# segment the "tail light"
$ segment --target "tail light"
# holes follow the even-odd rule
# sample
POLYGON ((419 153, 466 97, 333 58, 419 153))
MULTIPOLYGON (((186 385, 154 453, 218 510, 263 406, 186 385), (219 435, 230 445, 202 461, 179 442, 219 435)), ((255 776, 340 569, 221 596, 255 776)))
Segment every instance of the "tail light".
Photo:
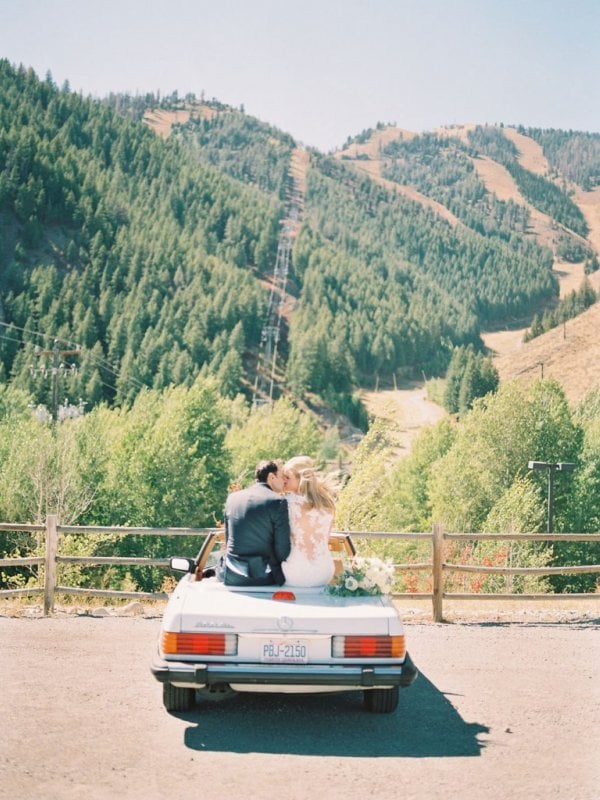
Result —
POLYGON ((237 638, 236 634, 212 633, 185 633, 163 632, 161 639, 161 649, 164 654, 173 655, 203 655, 207 656, 226 655, 235 655, 237 651, 237 638))
POLYGON ((404 658, 405 652, 405 636, 334 636, 332 640, 332 656, 336 658, 404 658))
POLYGON ((295 601, 297 596, 291 591, 278 590, 272 594, 272 599, 282 601, 295 601))

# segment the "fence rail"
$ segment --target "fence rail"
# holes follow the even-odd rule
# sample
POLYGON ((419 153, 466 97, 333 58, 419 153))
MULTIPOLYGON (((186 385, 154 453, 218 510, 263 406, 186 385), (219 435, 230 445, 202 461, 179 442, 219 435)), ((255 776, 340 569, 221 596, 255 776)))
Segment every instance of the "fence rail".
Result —
MULTIPOLYGON (((393 594, 397 598, 428 599, 432 600, 433 620, 443 622, 443 600, 549 600, 563 597, 569 600, 600 599, 600 593, 538 594, 444 592, 444 574, 452 572, 510 575, 543 575, 600 573, 600 565, 579 565, 555 567, 509 567, 455 564, 444 560, 445 541, 467 541, 600 542, 600 534, 565 533, 549 534, 447 533, 441 524, 434 524, 431 532, 385 532, 339 531, 356 539, 415 540, 430 541, 432 548, 432 562, 393 564, 396 572, 430 571, 432 575, 432 592, 406 592, 393 594)), ((53 612, 55 594, 65 594, 132 599, 166 599, 169 595, 163 592, 123 591, 64 586, 57 583, 57 564, 76 564, 90 566, 125 565, 168 566, 170 559, 158 558, 98 556, 64 556, 58 554, 58 540, 60 535, 96 534, 101 535, 184 536, 207 535, 220 529, 213 528, 163 528, 60 525, 56 516, 48 515, 46 524, 0 523, 0 532, 27 532, 44 534, 45 556, 4 558, 0 560, 0 567, 34 566, 43 567, 43 586, 0 590, 0 598, 44 594, 44 615, 53 612)))

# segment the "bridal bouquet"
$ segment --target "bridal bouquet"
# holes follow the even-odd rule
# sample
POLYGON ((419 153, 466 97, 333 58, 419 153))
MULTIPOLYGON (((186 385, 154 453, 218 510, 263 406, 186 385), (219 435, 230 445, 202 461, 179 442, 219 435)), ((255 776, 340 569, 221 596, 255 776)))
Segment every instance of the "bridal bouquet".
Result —
POLYGON ((350 562, 328 587, 329 594, 340 596, 363 596, 387 594, 391 593, 394 574, 393 562, 374 557, 361 557, 357 556, 350 562))

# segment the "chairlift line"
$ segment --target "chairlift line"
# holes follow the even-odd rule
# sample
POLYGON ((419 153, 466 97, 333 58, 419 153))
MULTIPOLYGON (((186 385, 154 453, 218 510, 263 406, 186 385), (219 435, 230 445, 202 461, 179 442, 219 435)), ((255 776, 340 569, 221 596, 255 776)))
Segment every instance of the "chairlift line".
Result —
POLYGON ((285 217, 280 222, 280 232, 264 324, 261 330, 259 356, 258 356, 252 403, 254 407, 266 403, 272 406, 279 341, 281 337, 281 324, 286 296, 286 289, 293 242, 294 223, 299 222, 301 195, 298 190, 294 176, 290 173, 289 178, 293 186, 287 193, 288 208, 285 217))

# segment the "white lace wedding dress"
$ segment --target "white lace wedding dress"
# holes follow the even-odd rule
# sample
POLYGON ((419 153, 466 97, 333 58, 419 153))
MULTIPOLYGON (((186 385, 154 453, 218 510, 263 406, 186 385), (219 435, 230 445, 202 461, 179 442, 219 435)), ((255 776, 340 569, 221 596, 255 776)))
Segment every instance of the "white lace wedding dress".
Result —
POLYGON ((287 497, 290 518, 291 540, 291 551, 286 561, 281 564, 287 585, 302 587, 325 586, 334 574, 334 562, 328 547, 329 537, 333 524, 333 513, 323 509, 310 508, 305 498, 299 495, 291 493, 287 497))

